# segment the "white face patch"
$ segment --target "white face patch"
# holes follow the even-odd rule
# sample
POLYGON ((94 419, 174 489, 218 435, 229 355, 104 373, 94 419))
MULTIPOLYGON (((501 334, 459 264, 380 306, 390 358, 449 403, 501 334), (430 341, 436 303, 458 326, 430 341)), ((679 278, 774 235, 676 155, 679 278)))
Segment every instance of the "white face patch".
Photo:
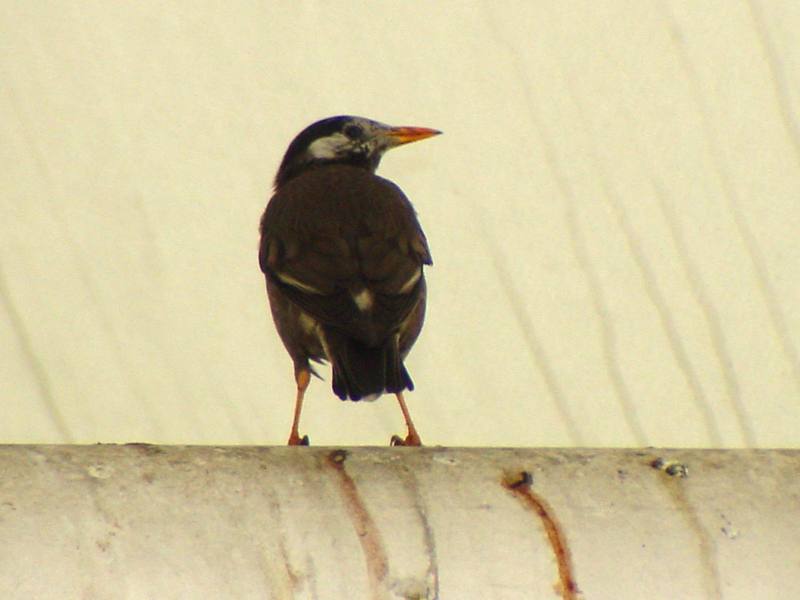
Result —
POLYGON ((308 154, 315 159, 333 159, 344 154, 346 149, 352 144, 352 141, 342 133, 334 133, 333 135, 318 139, 311 143, 308 148, 308 154))
POLYGON ((374 300, 372 293, 366 288, 355 294, 353 294, 353 299, 358 308, 362 311, 367 311, 372 307, 374 300))

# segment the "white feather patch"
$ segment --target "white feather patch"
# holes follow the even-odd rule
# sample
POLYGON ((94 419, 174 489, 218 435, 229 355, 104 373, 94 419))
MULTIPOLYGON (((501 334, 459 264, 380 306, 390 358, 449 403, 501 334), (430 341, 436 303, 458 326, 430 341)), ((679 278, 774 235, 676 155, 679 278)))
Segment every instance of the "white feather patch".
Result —
POLYGON ((364 288, 359 293, 352 294, 354 302, 357 306, 362 312, 369 310, 373 306, 374 300, 372 293, 368 289, 364 288))
POLYGON ((287 274, 279 272, 275 272, 278 278, 285 283, 308 293, 321 294, 322 292, 311 286, 302 282, 291 276, 287 274))
POLYGON ((422 274, 422 270, 421 268, 400 288, 399 293, 403 294, 410 292, 413 287, 419 280, 422 274))
POLYGON ((308 334, 314 333, 318 325, 317 321, 304 312, 300 312, 299 317, 299 322, 304 331, 308 334))

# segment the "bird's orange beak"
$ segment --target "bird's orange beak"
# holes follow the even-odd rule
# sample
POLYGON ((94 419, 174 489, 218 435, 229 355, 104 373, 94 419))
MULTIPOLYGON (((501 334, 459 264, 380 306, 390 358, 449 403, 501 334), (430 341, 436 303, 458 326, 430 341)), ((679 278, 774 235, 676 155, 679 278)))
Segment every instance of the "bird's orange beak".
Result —
POLYGON ((421 127, 404 127, 391 127, 386 131, 386 135, 391 139, 393 146, 395 146, 422 140, 442 133, 441 131, 433 129, 421 127))

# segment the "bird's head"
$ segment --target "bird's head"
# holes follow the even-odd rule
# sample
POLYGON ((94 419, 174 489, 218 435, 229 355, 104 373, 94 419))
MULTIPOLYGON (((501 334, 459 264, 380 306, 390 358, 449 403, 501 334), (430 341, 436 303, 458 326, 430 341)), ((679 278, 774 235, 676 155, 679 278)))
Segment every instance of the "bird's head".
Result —
POLYGON ((275 179, 275 187, 277 188, 299 174, 305 169, 328 164, 344 164, 361 167, 374 172, 378 166, 383 153, 394 147, 433 136, 442 132, 433 129, 418 127, 393 127, 361 117, 351 116, 337 116, 324 119, 311 124, 298 134, 290 144, 284 156, 275 179))

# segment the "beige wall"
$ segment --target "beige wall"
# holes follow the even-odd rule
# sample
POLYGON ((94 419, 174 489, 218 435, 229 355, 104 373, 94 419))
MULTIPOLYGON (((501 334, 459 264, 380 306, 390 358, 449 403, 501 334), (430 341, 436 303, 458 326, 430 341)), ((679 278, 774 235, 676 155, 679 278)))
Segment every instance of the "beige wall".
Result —
MULTIPOLYGON (((800 115, 799 5, 796 1, 427 3, 112 2, 5 2, 0 2, 0 373, 3 406, 0 440, 17 442, 108 441, 283 443, 288 432, 293 392, 291 365, 272 328, 256 257, 257 227, 279 159, 292 136, 313 119, 348 112, 391 123, 440 127, 446 136, 391 153, 380 169, 414 200, 433 250, 428 325, 408 364, 418 388, 410 397, 411 410, 426 443, 449 445, 555 445, 796 446, 800 437, 800 115)), ((313 384, 302 426, 316 444, 383 444, 402 424, 390 397, 371 405, 341 403, 331 395, 328 382, 313 384)))

